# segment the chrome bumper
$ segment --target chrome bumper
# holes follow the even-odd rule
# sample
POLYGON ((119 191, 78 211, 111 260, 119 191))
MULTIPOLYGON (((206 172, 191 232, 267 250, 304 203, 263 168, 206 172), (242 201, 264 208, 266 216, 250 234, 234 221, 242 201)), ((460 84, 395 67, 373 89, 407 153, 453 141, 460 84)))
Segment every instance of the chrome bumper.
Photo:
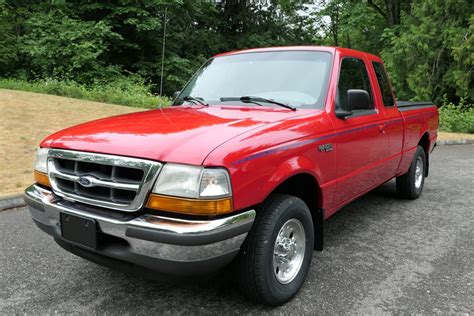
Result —
POLYGON ((161 272, 172 274, 189 275, 210 272, 227 264, 236 256, 255 218, 255 211, 251 210, 238 214, 214 220, 186 220, 147 214, 136 216, 129 213, 115 212, 81 204, 69 202, 57 196, 49 190, 43 189, 35 184, 25 190, 25 201, 29 207, 32 218, 39 228, 54 237, 63 248, 94 261, 93 257, 99 256, 133 264, 161 272), (94 219, 97 223, 99 233, 108 238, 102 238, 96 249, 92 250, 76 245, 72 245, 61 237, 60 216, 62 212, 94 219))

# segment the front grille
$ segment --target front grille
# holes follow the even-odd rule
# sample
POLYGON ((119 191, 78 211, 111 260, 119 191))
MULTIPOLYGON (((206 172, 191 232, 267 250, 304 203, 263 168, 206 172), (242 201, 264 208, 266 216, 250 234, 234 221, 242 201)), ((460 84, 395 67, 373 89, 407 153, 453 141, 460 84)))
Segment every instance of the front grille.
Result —
POLYGON ((50 150, 48 156, 48 174, 55 193, 67 199, 94 205, 126 211, 134 211, 139 209, 144 203, 145 198, 152 186, 161 167, 160 163, 146 160, 117 156, 61 150, 50 150))
POLYGON ((93 199, 123 204, 129 204, 133 202, 138 192, 134 189, 119 188, 119 184, 135 184, 137 189, 143 178, 144 174, 144 170, 139 169, 94 163, 59 158, 55 158, 55 165, 58 172, 56 175, 58 187, 63 191, 93 199), (77 179, 84 176, 91 176, 99 180, 111 182, 118 187, 97 186, 89 187, 83 187, 77 179), (61 177, 63 174, 68 176, 61 177))

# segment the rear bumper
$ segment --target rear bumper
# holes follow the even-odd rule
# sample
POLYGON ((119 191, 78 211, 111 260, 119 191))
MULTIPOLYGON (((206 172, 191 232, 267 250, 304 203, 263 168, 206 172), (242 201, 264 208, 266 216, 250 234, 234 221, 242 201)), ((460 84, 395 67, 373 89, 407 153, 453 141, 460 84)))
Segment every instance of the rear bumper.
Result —
POLYGON ((30 210, 32 218, 36 225, 45 232, 54 237, 57 243, 63 248, 80 256, 95 262, 120 268, 124 266, 139 266, 151 270, 174 275, 191 275, 209 273, 224 266, 234 259, 254 221, 255 211, 251 210, 238 214, 214 220, 186 220, 147 214, 136 216, 129 213, 106 211, 98 208, 76 203, 69 202, 57 196, 49 190, 43 189, 35 184, 26 189, 24 198, 30 210), (91 249, 78 245, 73 244, 62 237, 60 223, 60 213, 67 213, 93 219, 97 222, 98 238, 98 245, 96 249, 91 249))

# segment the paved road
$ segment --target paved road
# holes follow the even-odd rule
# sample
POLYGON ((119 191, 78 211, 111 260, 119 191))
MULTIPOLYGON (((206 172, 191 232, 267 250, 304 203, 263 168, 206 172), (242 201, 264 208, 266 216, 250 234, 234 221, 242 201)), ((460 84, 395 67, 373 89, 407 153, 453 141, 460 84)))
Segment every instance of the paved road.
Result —
POLYGON ((304 288, 293 301, 276 309, 255 305, 245 300, 230 280, 228 270, 207 280, 181 282, 171 281, 149 281, 104 268, 74 256, 64 251, 35 227, 25 209, 0 212, 1 247, 0 268, 0 314, 11 313, 96 312, 147 314, 151 312, 186 313, 211 313, 216 314, 270 312, 298 314, 312 312, 323 314, 358 313, 362 314, 387 312, 434 313, 474 313, 474 146, 444 146, 436 149, 433 155, 431 174, 427 181, 422 197, 416 201, 401 201, 396 198, 393 180, 343 209, 326 222, 326 249, 321 253, 315 252, 311 269, 304 288))

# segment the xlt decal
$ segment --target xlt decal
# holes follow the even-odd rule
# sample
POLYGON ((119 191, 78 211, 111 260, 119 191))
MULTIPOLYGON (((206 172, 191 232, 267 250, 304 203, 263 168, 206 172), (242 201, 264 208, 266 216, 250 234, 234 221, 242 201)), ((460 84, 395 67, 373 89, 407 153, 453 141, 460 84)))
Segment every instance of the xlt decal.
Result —
POLYGON ((324 152, 329 152, 333 150, 333 146, 330 142, 329 144, 323 144, 318 146, 319 150, 319 151, 324 152))

